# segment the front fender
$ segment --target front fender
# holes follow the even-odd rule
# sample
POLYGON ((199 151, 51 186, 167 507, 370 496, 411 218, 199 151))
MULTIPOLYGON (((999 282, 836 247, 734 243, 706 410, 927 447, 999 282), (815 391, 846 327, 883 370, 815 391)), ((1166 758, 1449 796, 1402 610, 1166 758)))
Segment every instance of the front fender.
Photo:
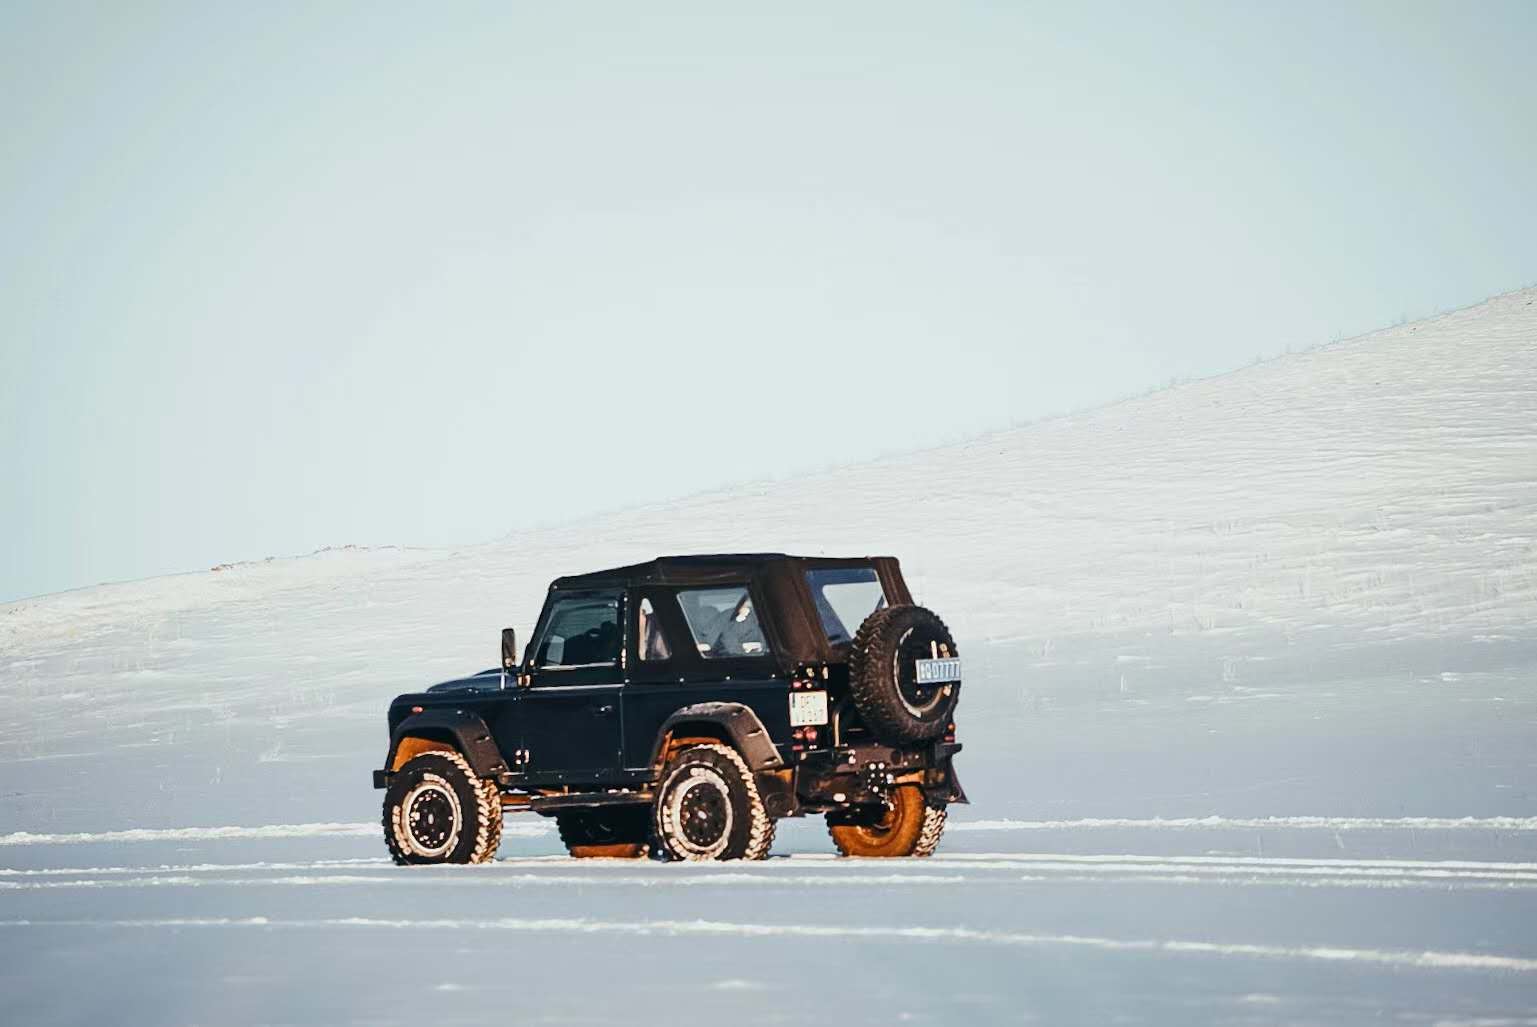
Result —
POLYGON ((429 709, 406 718, 393 731, 385 767, 392 772, 402 741, 407 738, 421 738, 451 745, 465 758, 477 775, 484 779, 494 780, 509 770, 484 720, 475 714, 453 709, 429 709))

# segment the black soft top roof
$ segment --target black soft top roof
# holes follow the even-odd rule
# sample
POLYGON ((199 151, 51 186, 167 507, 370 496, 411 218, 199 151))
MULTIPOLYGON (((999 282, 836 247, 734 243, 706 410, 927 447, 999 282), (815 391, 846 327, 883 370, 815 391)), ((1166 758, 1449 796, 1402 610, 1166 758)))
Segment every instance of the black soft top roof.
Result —
POLYGON ((747 553, 674 556, 664 556, 646 562, 558 578, 551 587, 561 589, 598 586, 658 584, 673 585, 708 584, 724 581, 738 581, 756 576, 771 564, 782 564, 792 561, 801 564, 821 563, 831 565, 869 564, 869 558, 834 559, 793 557, 783 553, 747 553))
POLYGON ((755 585, 769 605, 764 618, 777 654, 794 661, 839 659, 847 645, 832 647, 822 629, 804 573, 807 569, 868 567, 876 570, 890 605, 913 602, 895 558, 885 556, 836 558, 794 556, 782 553, 751 553, 659 557, 647 562, 558 578, 550 585, 552 590, 646 586, 683 586, 749 582, 755 585))

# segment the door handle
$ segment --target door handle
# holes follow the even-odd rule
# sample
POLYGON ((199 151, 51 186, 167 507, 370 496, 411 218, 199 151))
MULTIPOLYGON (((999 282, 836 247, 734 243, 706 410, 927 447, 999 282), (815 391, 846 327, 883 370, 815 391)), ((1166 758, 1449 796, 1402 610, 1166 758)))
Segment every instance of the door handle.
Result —
POLYGON ((597 715, 604 716, 611 715, 615 709, 614 705, 610 704, 604 704, 592 708, 597 715))

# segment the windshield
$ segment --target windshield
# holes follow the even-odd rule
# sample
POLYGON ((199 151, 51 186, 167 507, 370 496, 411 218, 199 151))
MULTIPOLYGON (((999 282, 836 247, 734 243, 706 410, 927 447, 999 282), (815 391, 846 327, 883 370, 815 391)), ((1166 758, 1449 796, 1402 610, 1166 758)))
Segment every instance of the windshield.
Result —
POLYGON ((620 631, 619 624, 619 596, 612 594, 584 594, 556 598, 553 602, 543 636, 536 649, 535 665, 542 668, 583 667, 616 663, 619 658, 620 631))
POLYGON ((824 630, 830 642, 836 644, 851 641, 855 632, 869 615, 887 605, 886 597, 875 570, 871 568, 808 569, 805 575, 824 630))

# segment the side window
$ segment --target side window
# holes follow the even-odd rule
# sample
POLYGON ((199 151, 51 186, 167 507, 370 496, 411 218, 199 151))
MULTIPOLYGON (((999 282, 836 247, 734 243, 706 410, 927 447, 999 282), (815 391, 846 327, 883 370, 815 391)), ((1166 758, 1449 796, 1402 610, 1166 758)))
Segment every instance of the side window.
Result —
POLYGON ((643 598, 638 608, 638 650, 641 661, 663 661, 671 659, 672 652, 664 633, 663 627, 653 607, 650 598, 643 598))
POLYGON ((677 595, 698 652, 706 658, 752 657, 766 655, 768 650, 748 589, 742 585, 715 588, 680 590, 677 595))
POLYGON ((589 593, 555 599, 543 634, 536 647, 534 665, 540 668, 576 667, 613 664, 619 661, 621 635, 620 626, 620 602, 617 594, 589 593))
POLYGON ((830 642, 836 644, 850 641, 866 618, 887 605, 883 589, 874 568, 832 568, 808 570, 805 575, 824 630, 830 642))

